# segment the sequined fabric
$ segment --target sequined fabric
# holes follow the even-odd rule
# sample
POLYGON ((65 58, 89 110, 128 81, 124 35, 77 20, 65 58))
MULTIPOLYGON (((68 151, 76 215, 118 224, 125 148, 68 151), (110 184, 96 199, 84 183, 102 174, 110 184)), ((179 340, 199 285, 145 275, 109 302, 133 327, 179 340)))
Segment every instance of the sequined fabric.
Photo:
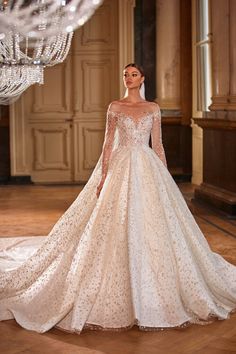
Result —
POLYGON ((150 109, 137 112, 116 110, 112 107, 108 110, 105 140, 102 154, 88 182, 75 201, 55 225, 47 237, 37 238, 0 239, 0 320, 14 319, 23 327, 40 332, 44 332, 55 326, 67 331, 80 333, 83 328, 116 329, 129 327, 136 323, 142 329, 154 329, 176 327, 192 323, 207 323, 213 317, 225 320, 231 311, 236 308, 236 267, 228 263, 219 255, 212 252, 188 208, 181 194, 166 167, 166 161, 161 138, 161 118, 158 106, 151 104, 150 109), (99 197, 96 197, 96 189, 103 174, 106 178, 99 197), (151 136, 153 149, 148 146, 151 136))

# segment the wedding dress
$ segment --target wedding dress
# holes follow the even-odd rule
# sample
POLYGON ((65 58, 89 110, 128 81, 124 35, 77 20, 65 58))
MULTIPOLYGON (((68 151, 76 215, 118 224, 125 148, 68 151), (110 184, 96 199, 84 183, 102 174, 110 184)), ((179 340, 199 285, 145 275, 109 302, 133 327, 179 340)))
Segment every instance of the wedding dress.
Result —
POLYGON ((125 109, 118 111, 111 107, 108 111, 105 139, 102 154, 88 182, 75 201, 55 225, 47 237, 0 238, 0 320, 14 319, 25 328, 41 332, 45 332, 54 326, 73 332, 79 332, 85 327, 94 328, 113 329, 128 328, 135 324, 142 329, 152 329, 176 327, 191 323, 207 323, 211 318, 226 319, 236 307, 236 267, 230 264, 219 255, 212 252, 188 208, 179 190, 167 169, 161 138, 161 120, 160 111, 157 105, 150 104, 150 109, 125 109), (95 193, 102 174, 106 174, 105 182, 98 199, 95 193), (152 139, 152 150, 149 146, 150 135, 152 139))

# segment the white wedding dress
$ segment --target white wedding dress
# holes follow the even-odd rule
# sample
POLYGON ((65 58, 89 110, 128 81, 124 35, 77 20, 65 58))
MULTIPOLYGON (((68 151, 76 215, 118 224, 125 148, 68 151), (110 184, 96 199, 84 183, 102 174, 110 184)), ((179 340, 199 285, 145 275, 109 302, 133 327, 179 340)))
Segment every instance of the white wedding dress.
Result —
POLYGON ((165 156, 161 140, 161 120, 159 108, 154 104, 150 104, 150 109, 126 109, 117 112, 112 107, 108 110, 105 140, 102 154, 88 182, 75 201, 55 225, 47 237, 4 238, 0 240, 0 320, 15 319, 22 327, 40 332, 44 332, 55 326, 68 331, 79 332, 85 327, 93 328, 114 329, 127 328, 135 324, 142 329, 152 329, 177 327, 191 323, 206 323, 213 318, 226 319, 236 307, 236 267, 230 264, 219 255, 212 252, 188 208, 179 190, 165 166, 165 156), (98 200, 95 193, 103 173, 107 176, 98 200), (152 136, 152 150, 149 146, 150 135, 152 136))

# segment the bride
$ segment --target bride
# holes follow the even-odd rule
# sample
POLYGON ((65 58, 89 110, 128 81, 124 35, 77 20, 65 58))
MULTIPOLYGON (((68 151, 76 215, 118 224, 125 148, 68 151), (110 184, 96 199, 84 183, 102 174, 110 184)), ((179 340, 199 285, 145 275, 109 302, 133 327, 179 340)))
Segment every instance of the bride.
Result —
POLYGON ((121 100, 112 102, 108 108, 105 138, 102 154, 88 182, 75 201, 55 225, 47 237, 1 238, 0 243, 0 320, 15 319, 22 327, 44 333, 54 326, 72 332, 81 332, 83 328, 115 329, 128 328, 136 324, 142 329, 152 329, 177 327, 192 323, 209 323, 213 318, 226 319, 236 307, 236 267, 228 263, 219 255, 212 252, 188 208, 180 192, 168 171, 161 139, 161 121, 160 110, 157 104, 145 101, 140 95, 140 87, 144 80, 144 74, 141 68, 135 64, 128 64, 124 70, 124 83, 127 89, 127 96, 121 100), (150 134, 152 139, 152 150, 149 145, 150 134))

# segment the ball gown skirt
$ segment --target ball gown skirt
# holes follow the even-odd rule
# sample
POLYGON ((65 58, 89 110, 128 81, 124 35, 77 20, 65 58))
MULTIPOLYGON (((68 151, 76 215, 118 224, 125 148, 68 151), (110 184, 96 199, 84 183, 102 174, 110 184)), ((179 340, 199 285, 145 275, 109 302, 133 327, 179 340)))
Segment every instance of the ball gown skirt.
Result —
POLYGON ((135 324, 142 329, 153 329, 177 327, 192 323, 207 323, 213 318, 226 319, 236 307, 236 268, 211 250, 188 208, 180 192, 156 150, 149 147, 149 139, 156 123, 160 128, 160 115, 149 112, 136 121, 130 116, 117 112, 109 112, 108 117, 105 150, 111 148, 107 175, 99 198, 96 197, 96 189, 101 179, 102 169, 107 161, 101 156, 87 184, 77 198, 55 225, 47 237, 0 238, 0 320, 14 319, 24 328, 40 332, 44 332, 55 326, 71 332, 81 332, 83 328, 121 329, 130 327, 135 324), (109 131, 109 119, 115 127, 113 136, 109 131))

